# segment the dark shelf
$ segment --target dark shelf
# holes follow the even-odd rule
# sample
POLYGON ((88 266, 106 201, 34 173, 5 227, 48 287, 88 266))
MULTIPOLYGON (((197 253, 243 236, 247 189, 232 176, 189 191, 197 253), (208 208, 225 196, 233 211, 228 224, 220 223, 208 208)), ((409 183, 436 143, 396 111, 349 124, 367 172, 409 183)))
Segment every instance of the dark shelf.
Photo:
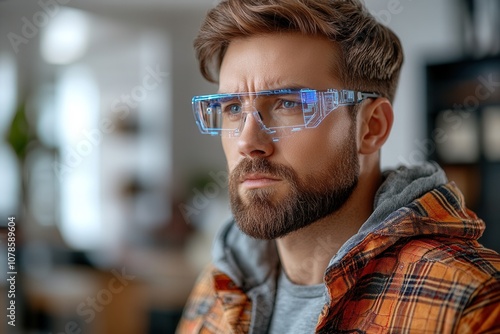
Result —
POLYGON ((486 246, 500 252, 500 152, 500 120, 500 55, 481 59, 468 59, 456 60, 448 63, 430 64, 426 66, 426 99, 427 135, 435 145, 436 149, 428 153, 428 158, 437 161, 446 171, 450 180, 455 181, 464 194, 468 207, 477 213, 486 223, 486 230, 480 241, 486 246))

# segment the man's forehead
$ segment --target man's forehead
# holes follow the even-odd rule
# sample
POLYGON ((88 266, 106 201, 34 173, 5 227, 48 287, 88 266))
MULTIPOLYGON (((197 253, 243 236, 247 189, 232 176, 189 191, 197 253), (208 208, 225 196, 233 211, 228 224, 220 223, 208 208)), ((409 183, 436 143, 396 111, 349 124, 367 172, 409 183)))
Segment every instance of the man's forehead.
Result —
POLYGON ((337 82, 335 59, 340 55, 329 39, 316 36, 310 36, 299 34, 281 34, 276 33, 237 39, 230 43, 223 58, 219 75, 219 92, 223 93, 230 92, 242 92, 289 88, 313 88, 317 89, 326 88, 332 88, 332 82, 337 82), (325 80, 327 76, 330 84, 324 87, 319 87, 325 80))
POLYGON ((281 78, 274 78, 268 77, 262 79, 257 82, 250 82, 242 80, 235 80, 231 82, 225 81, 219 84, 218 93, 233 93, 252 92, 256 92, 268 90, 276 90, 285 89, 298 90, 306 88, 310 88, 308 85, 299 81, 295 81, 281 78))

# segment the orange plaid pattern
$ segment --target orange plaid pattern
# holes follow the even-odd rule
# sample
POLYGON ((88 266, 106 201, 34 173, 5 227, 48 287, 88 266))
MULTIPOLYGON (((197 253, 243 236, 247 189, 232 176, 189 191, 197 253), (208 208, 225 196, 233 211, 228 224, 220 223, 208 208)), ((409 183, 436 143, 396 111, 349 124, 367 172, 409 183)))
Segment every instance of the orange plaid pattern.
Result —
MULTIPOLYGON (((389 216, 378 230, 370 234, 337 263, 327 269, 324 279, 330 298, 319 316, 315 333, 500 333, 500 256, 495 252, 484 248, 476 241, 484 232, 484 223, 472 212, 465 208, 462 193, 451 183, 435 189, 409 205, 398 210, 389 216)), ((244 292, 231 281, 229 277, 209 266, 201 276, 193 292, 178 329, 178 333, 249 333, 252 303, 244 292)))
POLYGON ((249 331, 251 316, 251 302, 244 292, 233 284, 231 279, 211 266, 209 266, 201 276, 194 289, 189 303, 186 307, 183 318, 177 332, 180 333, 248 333, 249 331))

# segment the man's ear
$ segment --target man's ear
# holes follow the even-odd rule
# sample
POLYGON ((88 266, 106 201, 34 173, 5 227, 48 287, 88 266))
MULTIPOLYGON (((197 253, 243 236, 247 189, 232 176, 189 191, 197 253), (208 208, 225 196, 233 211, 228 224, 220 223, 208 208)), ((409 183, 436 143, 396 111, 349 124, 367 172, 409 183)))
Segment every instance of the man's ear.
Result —
POLYGON ((358 117, 360 126, 359 131, 359 153, 364 154, 371 154, 379 151, 389 136, 393 123, 394 117, 392 105, 388 99, 384 98, 376 98, 378 99, 366 101, 361 107, 361 111, 358 117))

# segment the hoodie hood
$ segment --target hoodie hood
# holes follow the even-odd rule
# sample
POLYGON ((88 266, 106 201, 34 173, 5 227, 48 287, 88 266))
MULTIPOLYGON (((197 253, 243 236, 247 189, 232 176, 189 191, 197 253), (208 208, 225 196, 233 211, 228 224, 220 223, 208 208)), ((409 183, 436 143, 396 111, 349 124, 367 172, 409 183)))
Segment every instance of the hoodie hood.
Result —
MULTIPOLYGON (((372 214, 362 226, 359 231, 344 244, 330 262, 329 268, 334 266, 354 248, 358 246, 368 235, 387 230, 387 223, 390 217, 400 210, 405 210, 408 205, 428 192, 446 183, 447 179, 442 169, 436 163, 428 163, 411 168, 405 167, 383 173, 384 181, 377 192, 374 201, 374 210, 372 214)), ((239 230, 234 221, 231 221, 220 230, 215 240, 213 248, 213 262, 216 268, 230 277, 234 283, 247 292, 261 285, 272 286, 279 271, 279 258, 275 241, 259 240, 251 238, 239 230)), ((396 241, 400 237, 409 237, 404 233, 398 237, 398 229, 393 229, 391 240, 396 241)))
POLYGON ((383 228, 386 218, 401 208, 406 206, 426 193, 446 183, 447 179, 443 170, 435 162, 430 162, 413 168, 401 167, 395 170, 387 171, 383 173, 384 181, 376 193, 374 200, 374 211, 357 233, 346 242, 332 259, 330 266, 334 264, 336 260, 342 259, 348 252, 362 241, 367 235, 383 228))

